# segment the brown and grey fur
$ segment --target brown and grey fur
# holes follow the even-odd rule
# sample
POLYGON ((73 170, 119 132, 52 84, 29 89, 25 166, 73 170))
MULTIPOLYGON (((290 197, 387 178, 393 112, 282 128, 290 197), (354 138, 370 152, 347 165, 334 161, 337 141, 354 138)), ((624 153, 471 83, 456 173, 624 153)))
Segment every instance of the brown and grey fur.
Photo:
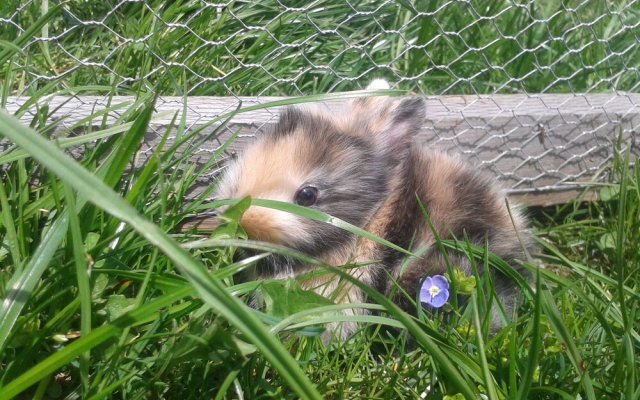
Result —
MULTIPOLYGON (((413 138, 422 125, 425 115, 424 103, 419 97, 400 100, 379 97, 355 99, 340 116, 317 110, 290 108, 284 111, 273 130, 258 139, 232 164, 219 185, 218 198, 241 198, 245 196, 291 202, 300 186, 312 185, 318 188, 319 196, 313 208, 363 228, 404 248, 432 247, 421 258, 413 261, 399 275, 404 259, 400 253, 357 237, 334 226, 301 218, 284 212, 253 206, 242 216, 241 223, 250 238, 284 245, 310 254, 333 266, 341 266, 351 262, 380 262, 351 271, 360 280, 384 293, 390 291, 390 275, 414 298, 421 282, 427 276, 447 272, 443 258, 436 248, 433 232, 428 226, 416 197, 423 204, 436 231, 441 238, 467 238, 480 245, 488 242, 490 250, 517 268, 516 260, 525 258, 519 238, 530 247, 524 218, 516 211, 509 215, 503 196, 492 181, 457 158, 417 144, 413 138)), ((306 286, 324 294, 331 294, 339 303, 357 303, 366 299, 355 286, 338 284, 337 277, 302 282, 306 286)), ((308 267, 288 258, 273 256, 258 266, 257 271, 261 277, 292 277, 309 271, 308 267)), ((502 303, 508 310, 515 305, 517 296, 513 284, 500 274, 494 274, 494 285, 502 303)), ((449 257, 454 265, 471 274, 470 262, 465 258, 452 253, 449 257)), ((339 337, 349 336, 354 326, 342 326, 339 337)), ((408 309, 408 303, 398 298, 400 306, 408 309)))

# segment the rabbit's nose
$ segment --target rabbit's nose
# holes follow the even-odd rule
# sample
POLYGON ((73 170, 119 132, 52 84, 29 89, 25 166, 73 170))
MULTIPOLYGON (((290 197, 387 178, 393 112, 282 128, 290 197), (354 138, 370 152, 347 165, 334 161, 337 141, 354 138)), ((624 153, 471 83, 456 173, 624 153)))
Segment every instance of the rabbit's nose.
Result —
POLYGON ((273 211, 265 208, 252 206, 245 211, 239 221, 241 226, 247 234, 249 239, 269 242, 278 244, 282 244, 282 230, 278 218, 276 218, 273 211))

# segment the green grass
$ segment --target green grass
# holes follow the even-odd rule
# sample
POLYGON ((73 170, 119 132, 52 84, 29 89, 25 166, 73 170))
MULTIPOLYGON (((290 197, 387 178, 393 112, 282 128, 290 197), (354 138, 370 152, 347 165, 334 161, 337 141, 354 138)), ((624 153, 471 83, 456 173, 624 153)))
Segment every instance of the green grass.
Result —
MULTIPOLYGON (((32 104, 54 93, 136 93, 134 105, 111 104, 121 117, 112 124, 89 128, 86 120, 67 128, 46 118, 55 111, 42 104, 27 125, 0 111, 0 133, 16 145, 0 154, 0 338, 0 399, 11 398, 251 398, 405 398, 488 395, 500 399, 604 398, 635 399, 640 398, 640 272, 640 166, 627 168, 626 154, 618 154, 595 187, 603 200, 592 203, 577 202, 554 208, 530 210, 541 251, 533 290, 522 287, 525 300, 512 324, 490 337, 485 321, 491 300, 491 281, 478 278, 467 308, 447 314, 409 316, 370 290, 371 303, 356 305, 375 312, 362 318, 361 328, 348 342, 322 344, 318 322, 338 321, 339 306, 283 282, 241 282, 236 276, 270 252, 317 261, 283 248, 244 240, 235 223, 247 202, 240 202, 227 213, 229 221, 205 240, 177 229, 184 216, 211 206, 205 203, 213 188, 192 199, 188 194, 201 175, 207 173, 220 158, 223 148, 205 165, 193 165, 189 158, 201 145, 200 131, 188 132, 179 118, 163 133, 181 138, 175 145, 163 140, 141 169, 128 171, 146 131, 155 94, 228 94, 215 82, 204 83, 183 67, 164 67, 149 75, 159 65, 153 54, 183 57, 199 44, 179 29, 170 32, 157 18, 178 23, 192 17, 190 24, 211 38, 238 30, 237 22, 212 18, 213 8, 198 14, 197 3, 178 1, 164 7, 148 1, 156 17, 139 3, 126 3, 105 20, 132 35, 155 34, 141 46, 124 45, 107 61, 114 72, 82 67, 46 84, 32 76, 66 66, 60 47, 31 44, 30 38, 47 24, 50 36, 72 21, 50 4, 51 15, 35 22, 44 2, 30 2, 19 17, 31 30, 21 35, 9 25, 0 25, 0 78, 3 105, 11 93, 29 96, 32 104), (287 297, 293 306, 250 309, 243 302, 256 291, 267 299, 287 297), (259 255, 233 262, 237 247, 252 247, 259 255), (82 147, 84 156, 73 162, 60 148, 82 147), (55 129, 57 140, 47 141, 55 129)), ((623 69, 621 62, 638 66, 637 52, 625 52, 597 64, 611 50, 639 46, 627 33, 612 35, 638 11, 626 2, 611 3, 622 11, 619 18, 597 20, 589 34, 610 39, 592 44, 585 30, 566 31, 571 21, 593 19, 600 9, 585 5, 564 13, 554 2, 513 9, 497 16, 498 26, 483 20, 461 31, 475 14, 494 15, 503 3, 494 1, 472 10, 461 3, 430 3, 425 13, 438 15, 443 25, 415 24, 415 37, 449 69, 430 73, 405 85, 432 93, 610 90, 610 77, 617 76, 616 89, 637 89, 637 71, 623 69), (508 63, 519 51, 514 41, 526 41, 532 49, 544 37, 541 26, 526 19, 543 16, 553 22, 550 31, 566 40, 552 42, 553 53, 535 52, 508 63), (509 35, 532 25, 515 39, 483 49, 491 63, 506 67, 473 76, 483 65, 476 53, 465 53, 465 46, 482 48, 496 28, 509 35), (555 69, 525 77, 531 58, 544 63, 543 53, 555 69), (468 45, 434 36, 443 31, 460 31, 468 45), (474 79, 461 85, 449 72, 474 79), (575 75, 579 64, 599 66, 575 75), (585 48, 577 54, 567 48, 585 48)), ((356 77, 368 68, 366 59, 340 50, 340 42, 325 39, 304 50, 333 62, 338 75, 304 72, 304 60, 256 44, 265 39, 245 31, 228 43, 245 60, 259 59, 275 77, 301 76, 292 84, 278 86, 262 68, 241 68, 225 79, 230 90, 247 95, 258 93, 283 94, 324 92, 330 88, 351 89, 356 84, 338 80, 340 76, 356 77)), ((101 61, 115 44, 102 27, 81 26, 62 39, 66 48, 101 61)), ((390 62, 396 72, 409 76, 430 67, 421 52, 403 52, 401 43, 388 41, 371 50, 376 62, 390 62)), ((283 41, 301 41, 311 30, 294 11, 269 29, 283 41)), ((207 76, 231 61, 209 49, 184 62, 207 76)), ((84 2, 68 1, 63 6, 81 18, 100 19, 111 6, 107 0, 85 8, 84 2)), ((348 10, 331 2, 316 2, 315 23, 327 27, 348 10)), ((410 6, 385 4, 377 14, 399 27, 415 16, 410 6)), ((364 15, 353 18, 362 29, 339 28, 356 43, 375 37, 376 24, 364 15)), ((442 247, 457 248, 479 262, 501 267, 501 260, 463 242, 441 242, 442 247)), ((252 21, 271 20, 277 12, 270 1, 253 10, 238 1, 237 14, 252 21)), ((335 224, 362 236, 367 234, 319 213, 271 202, 261 204, 335 224)), ((0 15, 6 15, 17 2, 0 3, 0 15)), ((320 100, 322 95, 283 101, 287 103, 320 100)), ((359 2, 359 9, 375 9, 375 3, 359 2)))
MULTIPOLYGON (((360 89, 374 77, 383 77, 405 89, 428 94, 445 94, 633 91, 638 89, 640 54, 637 32, 640 10, 636 0, 611 1, 587 0, 522 2, 477 0, 466 2, 453 2, 444 0, 383 2, 366 0, 348 2, 325 0, 285 2, 271 0, 235 1, 224 7, 195 0, 124 2, 114 0, 94 1, 64 1, 46 27, 35 29, 39 36, 56 39, 48 41, 29 41, 20 47, 24 50, 13 60, 18 67, 10 88, 20 92, 26 87, 39 88, 57 78, 56 89, 91 85, 113 87, 121 94, 155 89, 165 95, 296 95, 360 89)), ((0 16, 11 16, 14 24, 0 22, 0 38, 11 43, 20 33, 17 26, 27 29, 43 12, 43 5, 54 11, 54 1, 4 0, 0 6, 0 16), (24 6, 16 13, 19 3, 24 6)), ((0 80, 7 79, 7 70, 0 70, 0 80)))

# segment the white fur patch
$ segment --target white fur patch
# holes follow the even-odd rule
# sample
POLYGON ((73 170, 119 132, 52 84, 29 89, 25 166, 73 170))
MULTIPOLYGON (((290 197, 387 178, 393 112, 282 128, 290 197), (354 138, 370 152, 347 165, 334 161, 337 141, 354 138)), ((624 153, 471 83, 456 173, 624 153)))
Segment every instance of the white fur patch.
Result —
POLYGON ((390 89, 390 85, 386 80, 382 79, 373 79, 366 88, 368 90, 385 90, 390 89))

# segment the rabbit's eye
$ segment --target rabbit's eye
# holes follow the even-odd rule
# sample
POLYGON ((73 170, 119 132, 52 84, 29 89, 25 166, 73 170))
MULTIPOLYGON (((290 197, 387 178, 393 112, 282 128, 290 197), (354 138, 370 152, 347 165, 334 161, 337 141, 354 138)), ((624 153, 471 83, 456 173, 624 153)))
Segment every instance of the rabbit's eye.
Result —
POLYGON ((296 193, 294 199, 295 203, 302 206, 310 206, 316 203, 318 195, 318 189, 312 186, 306 186, 299 189, 296 193))

